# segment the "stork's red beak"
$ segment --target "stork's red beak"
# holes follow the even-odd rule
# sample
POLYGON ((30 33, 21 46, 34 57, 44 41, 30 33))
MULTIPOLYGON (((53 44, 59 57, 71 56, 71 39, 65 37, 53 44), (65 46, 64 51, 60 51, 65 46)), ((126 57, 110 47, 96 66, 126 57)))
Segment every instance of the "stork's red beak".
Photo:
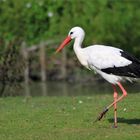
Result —
POLYGON ((65 39, 57 49, 55 53, 58 53, 60 51, 72 40, 70 36, 67 36, 65 39))

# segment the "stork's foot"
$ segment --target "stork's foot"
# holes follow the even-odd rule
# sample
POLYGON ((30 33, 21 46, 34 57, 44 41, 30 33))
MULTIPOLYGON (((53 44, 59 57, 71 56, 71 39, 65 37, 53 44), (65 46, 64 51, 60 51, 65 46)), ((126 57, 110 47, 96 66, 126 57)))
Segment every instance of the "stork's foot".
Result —
POLYGON ((99 121, 104 117, 108 110, 108 108, 105 108, 99 115, 96 120, 97 121, 99 121))

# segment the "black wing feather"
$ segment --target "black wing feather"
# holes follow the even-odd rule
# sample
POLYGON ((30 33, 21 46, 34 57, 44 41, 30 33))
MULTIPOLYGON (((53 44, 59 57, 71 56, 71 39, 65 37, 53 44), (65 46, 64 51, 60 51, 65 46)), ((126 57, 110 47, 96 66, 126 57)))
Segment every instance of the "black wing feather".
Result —
POLYGON ((120 76, 125 76, 135 78, 140 78, 140 60, 139 60, 134 56, 124 51, 119 52, 121 53, 121 56, 133 62, 129 65, 121 67, 114 67, 116 66, 104 69, 102 69, 100 70, 108 74, 112 74, 120 76))

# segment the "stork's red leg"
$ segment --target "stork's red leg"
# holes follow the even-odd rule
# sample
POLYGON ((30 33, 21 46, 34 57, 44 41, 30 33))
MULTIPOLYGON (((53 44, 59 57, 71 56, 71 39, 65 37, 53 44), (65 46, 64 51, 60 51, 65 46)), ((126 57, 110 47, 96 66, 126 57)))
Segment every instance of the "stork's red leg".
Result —
MULTIPOLYGON (((117 103, 115 103, 114 106, 114 128, 117 128, 117 103)), ((118 95, 115 85, 112 85, 114 90, 114 96, 113 94, 114 100, 114 102, 116 102, 118 95)))
MULTIPOLYGON (((106 113, 112 106, 116 106, 116 103, 123 99, 123 98, 127 96, 127 93, 123 86, 122 87, 121 83, 118 82, 117 84, 121 90, 123 94, 121 94, 123 95, 118 98, 114 100, 116 101, 113 102, 102 111, 99 115, 96 120, 101 120, 106 113)), ((116 89, 115 88, 115 90, 116 90, 116 89)), ((116 96, 116 95, 115 94, 115 96, 116 96)))
POLYGON ((125 97, 127 96, 127 92, 126 91, 122 85, 122 84, 118 82, 117 84, 121 90, 123 94, 121 95, 123 96, 121 96, 115 101, 108 106, 107 109, 111 108, 113 105, 121 100, 125 97))

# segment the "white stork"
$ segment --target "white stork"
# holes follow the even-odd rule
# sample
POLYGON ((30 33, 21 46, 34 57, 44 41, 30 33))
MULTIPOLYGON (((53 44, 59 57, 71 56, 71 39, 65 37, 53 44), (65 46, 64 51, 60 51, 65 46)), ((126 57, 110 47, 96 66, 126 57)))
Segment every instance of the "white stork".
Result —
POLYGON ((121 49, 109 46, 99 45, 92 45, 85 48, 81 48, 82 44, 85 34, 84 30, 80 27, 75 27, 70 30, 70 31, 67 37, 56 51, 56 53, 63 49, 72 39, 75 39, 73 48, 75 53, 81 64, 90 70, 94 70, 110 83, 112 84, 114 91, 114 101, 102 111, 97 119, 97 120, 101 120, 102 118, 109 109, 113 106, 114 106, 114 126, 116 129, 117 125, 117 102, 118 102, 122 99, 127 96, 127 92, 126 91, 120 82, 123 81, 128 80, 130 81, 136 78, 140 78, 140 62, 137 58, 126 52, 121 49), (122 92, 122 96, 118 97, 118 94, 116 89, 116 85, 118 85, 122 92))

